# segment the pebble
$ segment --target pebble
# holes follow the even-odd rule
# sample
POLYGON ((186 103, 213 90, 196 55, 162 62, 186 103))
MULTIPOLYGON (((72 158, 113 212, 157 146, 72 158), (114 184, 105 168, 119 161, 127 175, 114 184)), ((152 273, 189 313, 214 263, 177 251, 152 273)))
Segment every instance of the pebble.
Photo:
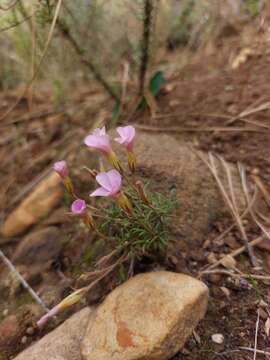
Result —
POLYGON ((28 327, 26 330, 27 335, 31 335, 30 336, 34 334, 35 333, 35 329, 32 327, 28 327))
POLYGON ((212 341, 217 344, 223 344, 224 342, 224 338, 223 334, 217 333, 218 334, 213 334, 211 337, 212 341))
POLYGON ((27 336, 23 336, 21 340, 21 342, 22 344, 26 344, 28 339, 27 336))
POLYGON ((207 260, 209 264, 215 264, 213 263, 217 262, 217 260, 216 255, 212 252, 208 254, 210 255, 207 256, 207 260))

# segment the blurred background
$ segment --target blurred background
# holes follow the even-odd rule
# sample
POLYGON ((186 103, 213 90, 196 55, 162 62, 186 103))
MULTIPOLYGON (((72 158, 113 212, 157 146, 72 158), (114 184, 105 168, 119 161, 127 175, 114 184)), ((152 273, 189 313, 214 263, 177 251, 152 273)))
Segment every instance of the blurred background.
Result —
MULTIPOLYGON (((111 88, 114 93, 120 92, 123 64, 127 63, 130 68, 131 81, 136 82, 141 60, 145 2, 141 0, 75 0, 65 0, 61 5, 58 20, 44 60, 37 74, 40 86, 47 86, 51 91, 55 102, 66 101, 79 85, 93 86, 93 69, 82 64, 82 58, 86 58, 96 71, 111 88)), ((150 23, 150 50, 152 58, 152 72, 155 66, 167 70, 179 70, 197 54, 202 55, 202 49, 208 54, 219 46, 221 41, 231 38, 242 33, 245 27, 261 14, 266 6, 263 0, 181 0, 156 0, 151 2, 153 7, 150 23), (167 56, 178 53, 171 57, 169 66, 167 56)), ((0 88, 4 90, 14 88, 20 83, 29 81, 35 72, 46 43, 57 4, 55 0, 24 0, 15 1, 1 0, 0 21, 0 34, 1 40, 0 55, 1 59, 0 78, 0 88)))

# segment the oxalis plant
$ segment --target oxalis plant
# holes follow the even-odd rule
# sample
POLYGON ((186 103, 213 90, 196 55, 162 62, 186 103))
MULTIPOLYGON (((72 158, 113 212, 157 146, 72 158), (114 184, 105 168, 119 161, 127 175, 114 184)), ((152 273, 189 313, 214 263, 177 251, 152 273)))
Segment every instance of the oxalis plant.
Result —
POLYGON ((81 300, 83 296, 101 280, 123 263, 129 263, 129 276, 132 276, 134 263, 144 256, 152 256, 156 253, 162 251, 166 245, 169 237, 169 222, 175 201, 159 193, 150 194, 143 183, 137 179, 136 173, 137 163, 134 148, 136 133, 134 126, 125 126, 116 128, 118 135, 114 140, 123 146, 127 154, 128 170, 124 169, 110 143, 110 139, 105 128, 96 129, 84 139, 84 144, 105 157, 113 168, 106 172, 98 172, 92 169, 87 169, 90 175, 100 186, 90 194, 90 199, 96 197, 108 199, 108 204, 104 205, 104 201, 99 201, 94 205, 77 197, 67 164, 64 160, 56 162, 53 167, 62 179, 66 190, 74 200, 71 205, 71 214, 80 219, 90 231, 95 233, 106 241, 112 246, 113 250, 98 261, 96 265, 97 270, 86 274, 86 278, 92 281, 86 286, 73 292, 41 318, 38 322, 39 327, 43 326, 52 317, 81 300))

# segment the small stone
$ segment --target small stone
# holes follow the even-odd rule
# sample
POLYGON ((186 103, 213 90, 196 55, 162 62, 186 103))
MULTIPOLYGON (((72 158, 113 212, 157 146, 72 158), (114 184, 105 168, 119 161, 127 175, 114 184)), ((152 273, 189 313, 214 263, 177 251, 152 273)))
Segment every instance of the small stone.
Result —
POLYGON ((217 333, 218 334, 213 334, 211 337, 212 341, 217 344, 223 344, 224 342, 224 338, 223 334, 217 333))
POLYGON ((204 317, 208 300, 208 289, 203 283, 189 276, 163 271, 139 274, 111 292, 102 304, 97 309, 94 321, 90 323, 81 346, 83 360, 102 360, 106 359, 123 360, 166 360, 172 358, 183 346, 200 320, 204 317))
POLYGON ((27 335, 31 335, 30 336, 34 334, 35 333, 35 329, 32 327, 28 327, 26 330, 27 335))
POLYGON ((225 268, 230 269, 235 269, 236 265, 236 260, 230 255, 228 255, 224 257, 221 261, 221 263, 225 268))
POLYGON ((258 175, 260 173, 260 169, 258 168, 253 168, 251 171, 252 174, 254 175, 258 175))
POLYGON ((28 339, 27 336, 23 336, 21 340, 21 342, 22 344, 26 344, 28 339))
POLYGON ((3 313, 3 317, 6 317, 8 315, 9 311, 8 309, 4 309, 2 315, 3 313))
POLYGON ((216 255, 212 252, 210 253, 209 254, 207 258, 207 260, 209 264, 213 264, 217 262, 217 260, 216 255))

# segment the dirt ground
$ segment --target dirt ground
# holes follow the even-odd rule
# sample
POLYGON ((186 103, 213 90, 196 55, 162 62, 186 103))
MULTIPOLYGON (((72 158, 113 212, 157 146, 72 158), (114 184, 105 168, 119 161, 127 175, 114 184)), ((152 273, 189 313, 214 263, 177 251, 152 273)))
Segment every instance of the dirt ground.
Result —
MULTIPOLYGON (((228 39, 223 43, 215 44, 215 52, 203 54, 183 69, 171 72, 158 99, 159 113, 155 119, 150 119, 148 114, 137 114, 132 121, 146 133, 165 132, 180 140, 185 140, 198 149, 216 152, 232 163, 242 162, 250 174, 259 176, 270 193, 270 60, 269 43, 266 37, 254 35, 248 46, 251 50, 245 61, 233 70, 231 63, 244 47, 237 37, 228 39)), ((2 221, 13 208, 14 209, 33 185, 33 180, 46 173, 55 160, 71 154, 76 144, 90 127, 89 120, 97 121, 110 115, 107 99, 95 89, 81 88, 71 104, 56 111, 49 93, 34 93, 34 111, 29 113, 26 99, 22 100, 15 110, 1 121, 0 158, 1 164, 0 189, 0 213, 2 221)), ((207 315, 181 352, 173 360, 212 360, 216 359, 237 360, 253 359, 253 352, 242 348, 254 349, 257 314, 260 308, 260 319, 257 338, 258 342, 257 348, 265 353, 257 353, 256 359, 270 359, 270 344, 265 325, 270 313, 269 306, 261 307, 262 302, 270 304, 270 247, 268 243, 268 250, 256 248, 255 252, 259 262, 259 269, 253 269, 246 253, 237 258, 237 267, 244 274, 255 273, 266 277, 262 280, 256 280, 251 276, 246 278, 228 276, 224 274, 209 274, 203 277, 210 290, 210 300, 207 315), (223 344, 216 344, 211 338, 213 334, 222 334, 224 338, 223 344)), ((71 288, 69 280, 85 270, 94 257, 101 251, 99 245, 95 250, 89 249, 87 237, 83 232, 78 232, 63 214, 67 203, 65 198, 59 210, 43 221, 59 227, 71 241, 50 265, 38 286, 47 294, 43 287, 57 288, 57 293, 53 292, 52 304, 70 292, 71 288), (59 287, 59 275, 63 281, 59 287)), ((212 253, 218 259, 220 255, 229 253, 242 245, 241 235, 235 227, 222 239, 216 238, 233 223, 229 217, 213 224, 212 231, 200 249, 188 249, 184 261, 177 259, 166 267, 171 270, 187 272, 195 276, 210 263, 204 252, 212 253)), ((2 360, 9 359, 44 334, 36 332, 23 340, 26 330, 34 320, 27 318, 24 312, 20 319, 21 329, 10 343, 3 347, 2 360)), ((4 319, 5 309, 10 314, 16 313, 19 306, 32 304, 21 289, 15 296, 1 292, 0 307, 0 321, 4 319)), ((1 117, 16 100, 21 89, 0 94, 1 107, 0 112, 1 117)), ((260 235, 262 231, 251 221, 247 221, 246 228, 250 241, 260 235)), ((89 303, 99 302, 105 294, 99 288, 88 299, 89 303)), ((13 242, 2 247, 7 256, 12 256, 19 237, 13 242)), ((265 223, 269 222, 269 208, 263 200, 260 207, 265 216, 265 223)), ((168 54, 165 66, 178 60, 179 53, 168 54)), ((141 264, 137 272, 160 264, 141 264)), ((114 286, 116 280, 108 279, 106 283, 107 290, 114 286)), ((4 272, 4 266, 0 265, 0 274, 4 272)), ((43 331, 48 331, 55 323, 43 331)))

